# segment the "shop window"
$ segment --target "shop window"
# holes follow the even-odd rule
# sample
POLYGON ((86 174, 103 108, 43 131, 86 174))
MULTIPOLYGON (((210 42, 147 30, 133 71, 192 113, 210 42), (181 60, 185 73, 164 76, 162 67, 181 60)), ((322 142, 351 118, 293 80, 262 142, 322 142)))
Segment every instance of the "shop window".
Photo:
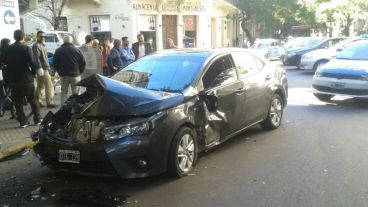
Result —
MULTIPOLYGON (((139 32, 144 36, 146 42, 150 43, 153 51, 155 51, 157 50, 156 43, 156 16, 154 15, 140 15, 138 21, 139 32)), ((137 41, 136 38, 133 42, 137 41)))
POLYGON ((91 33, 95 38, 99 40, 100 43, 102 43, 105 38, 111 39, 111 29, 110 16, 108 15, 93 15, 95 16, 90 16, 90 21, 91 33))
POLYGON ((196 16, 192 15, 185 15, 187 16, 183 16, 183 26, 184 24, 183 31, 183 35, 184 33, 183 40, 183 47, 191 48, 192 47, 196 47, 196 16))

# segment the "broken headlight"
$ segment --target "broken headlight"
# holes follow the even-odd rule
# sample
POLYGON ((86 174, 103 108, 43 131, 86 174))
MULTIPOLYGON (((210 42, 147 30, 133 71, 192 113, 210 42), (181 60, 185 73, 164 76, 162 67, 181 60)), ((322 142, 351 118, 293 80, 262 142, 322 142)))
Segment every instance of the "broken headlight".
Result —
POLYGON ((103 139, 106 140, 110 140, 123 138, 131 136, 137 136, 144 135, 148 134, 150 128, 148 122, 142 122, 138 123, 130 124, 125 124, 108 127, 107 127, 102 131, 103 139))

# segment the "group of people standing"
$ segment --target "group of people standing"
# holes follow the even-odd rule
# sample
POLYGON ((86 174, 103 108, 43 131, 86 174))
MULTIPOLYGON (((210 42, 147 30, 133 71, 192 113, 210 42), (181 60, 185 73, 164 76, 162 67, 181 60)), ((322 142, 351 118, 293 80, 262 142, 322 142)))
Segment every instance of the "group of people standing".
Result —
POLYGON ((105 40, 102 47, 102 51, 104 70, 104 75, 111 75, 122 68, 138 59, 147 55, 155 51, 153 47, 150 43, 144 41, 144 34, 138 34, 137 37, 138 41, 132 44, 132 48, 129 47, 130 43, 129 38, 125 36, 121 39, 115 39, 113 42, 113 47, 110 51, 107 47, 109 40, 105 40))
MULTIPOLYGON (((45 45, 45 32, 41 31, 37 31, 37 41, 30 47, 24 44, 25 33, 20 30, 15 30, 14 35, 15 43, 11 44, 9 39, 5 39, 1 40, 0 56, 0 64, 5 85, 10 88, 15 105, 17 118, 22 128, 29 126, 28 118, 24 113, 23 107, 25 102, 29 103, 32 109, 34 124, 40 124, 42 120, 40 113, 40 107, 45 107, 52 108, 57 107, 54 101, 54 86, 49 72, 50 68, 48 57, 45 45), (45 89, 45 93, 46 105, 42 101, 42 93, 45 89), (34 85, 36 78, 37 86, 34 85)), ((145 42, 143 34, 137 34, 137 42, 133 43, 131 49, 129 38, 125 36, 121 39, 115 39, 111 48, 109 39, 105 39, 101 47, 99 41, 89 34, 85 38, 85 43, 81 47, 92 48, 98 48, 102 56, 103 75, 110 76, 119 70, 138 59, 155 51, 151 43, 145 42)), ((69 87, 71 88, 72 94, 79 94, 79 87, 75 84, 81 80, 81 75, 84 71, 86 66, 86 62, 81 50, 72 44, 73 40, 71 36, 65 36, 62 44, 55 52, 53 59, 54 68, 60 77, 61 91, 60 103, 62 104, 66 101, 69 87)), ((176 48, 171 39, 170 39, 168 48, 176 48)))
MULTIPOLYGON (((25 36, 24 32, 20 30, 15 30, 14 35, 15 43, 11 44, 9 39, 5 39, 1 40, 0 63, 4 82, 6 86, 10 88, 16 111, 17 118, 22 128, 29 126, 28 119, 24 112, 23 106, 26 102, 30 104, 32 111, 34 124, 40 124, 42 120, 40 112, 40 106, 43 107, 53 108, 58 106, 54 102, 54 87, 49 72, 50 66, 48 60, 47 52, 45 46, 45 32, 41 31, 37 31, 37 41, 33 44, 32 48, 24 44, 24 40, 25 36), (43 89, 45 89, 46 101, 46 105, 43 104, 41 98, 43 89), (37 88, 35 88, 35 77, 37 81, 37 88)), ((86 63, 81 51, 72 44, 72 38, 68 36, 63 38, 64 44, 54 52, 54 66, 60 77, 61 85, 61 105, 66 99, 68 89, 70 85, 73 93, 78 93, 74 84, 80 80, 81 73, 83 73, 86 63)))

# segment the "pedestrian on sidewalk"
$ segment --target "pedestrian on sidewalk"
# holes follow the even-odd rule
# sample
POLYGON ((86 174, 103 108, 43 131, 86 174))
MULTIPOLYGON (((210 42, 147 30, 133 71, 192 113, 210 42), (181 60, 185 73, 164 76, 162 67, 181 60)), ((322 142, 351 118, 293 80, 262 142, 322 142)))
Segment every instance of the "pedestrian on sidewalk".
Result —
POLYGON ((173 39, 169 38, 168 37, 166 44, 166 49, 174 49, 178 47, 174 44, 174 43, 173 39))
POLYGON ((150 44, 145 42, 144 39, 144 35, 140 33, 140 34, 137 35, 138 42, 133 43, 132 48, 133 51, 135 56, 136 60, 149 54, 152 53, 151 47, 150 44))
MULTIPOLYGON (((0 55, 1 57, 1 53, 5 50, 6 46, 7 48, 10 44, 10 39, 4 38, 1 40, 0 47, 0 55)), ((1 72, 0 76, 0 81, 4 81, 6 84, 5 76, 7 76, 3 73, 7 70, 5 69, 6 65, 4 63, 0 62, 0 68, 1 72), (4 71, 3 69, 4 67, 4 71)))
POLYGON ((5 49, 1 54, 0 58, 0 62, 3 62, 6 66, 6 78, 9 83, 14 99, 18 120, 22 128, 27 127, 29 124, 27 117, 25 116, 23 107, 24 103, 24 96, 27 100, 30 103, 33 115, 33 119, 35 124, 39 124, 41 121, 40 110, 37 102, 35 98, 35 88, 34 83, 36 71, 32 49, 24 44, 24 33, 20 30, 16 30, 14 33, 14 38, 16 42, 5 49))
POLYGON ((92 48, 93 44, 93 40, 95 39, 93 35, 86 35, 85 39, 85 43, 81 46, 87 48, 92 48))
POLYGON ((37 42, 33 45, 32 49, 35 56, 35 64, 37 73, 36 78, 37 79, 36 98, 40 106, 43 107, 45 106, 42 101, 41 99, 43 90, 45 89, 46 103, 47 108, 55 108, 56 106, 54 102, 54 87, 49 73, 50 65, 49 67, 47 52, 45 46, 45 33, 42 31, 38 31, 37 34, 37 42))
POLYGON ((120 51, 122 47, 122 43, 121 40, 117 39, 115 39, 113 45, 114 43, 114 47, 112 48, 108 57, 108 61, 109 69, 108 75, 110 76, 114 74, 119 70, 123 68, 123 63, 121 57, 121 53, 120 51))
POLYGON ((107 38, 105 38, 103 43, 102 48, 103 70, 103 75, 106 76, 108 75, 108 57, 111 49, 110 44, 110 40, 107 38))
POLYGON ((129 40, 126 36, 122 38, 122 45, 123 45, 121 49, 121 58, 123 62, 123 67, 124 67, 134 61, 135 61, 135 56, 131 48, 129 48, 129 40))
POLYGON ((60 77, 61 85, 61 106, 65 102, 67 98, 68 91, 69 85, 71 88, 72 94, 79 94, 80 87, 74 85, 81 80, 81 75, 85 68, 86 64, 85 59, 81 51, 72 44, 72 40, 70 36, 67 36, 63 38, 64 44, 59 48, 55 51, 54 58, 54 66, 60 77))

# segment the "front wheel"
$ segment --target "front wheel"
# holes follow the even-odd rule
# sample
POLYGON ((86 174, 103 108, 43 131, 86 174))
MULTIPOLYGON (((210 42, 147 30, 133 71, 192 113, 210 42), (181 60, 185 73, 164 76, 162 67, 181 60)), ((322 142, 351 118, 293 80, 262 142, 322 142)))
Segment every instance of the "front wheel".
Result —
POLYGON ((174 138, 171 145, 169 154, 168 163, 168 170, 171 175, 179 178, 188 175, 193 169, 195 165, 197 159, 198 151, 196 136, 195 132, 190 128, 186 127, 182 127, 177 133, 174 138))
POLYGON ((314 93, 314 96, 317 98, 321 101, 328 101, 335 95, 324 94, 314 93))
POLYGON ((278 128, 281 124, 282 117, 283 113, 284 104, 282 98, 277 94, 275 94, 272 98, 267 117, 261 124, 262 127, 267 130, 272 130, 278 128))

